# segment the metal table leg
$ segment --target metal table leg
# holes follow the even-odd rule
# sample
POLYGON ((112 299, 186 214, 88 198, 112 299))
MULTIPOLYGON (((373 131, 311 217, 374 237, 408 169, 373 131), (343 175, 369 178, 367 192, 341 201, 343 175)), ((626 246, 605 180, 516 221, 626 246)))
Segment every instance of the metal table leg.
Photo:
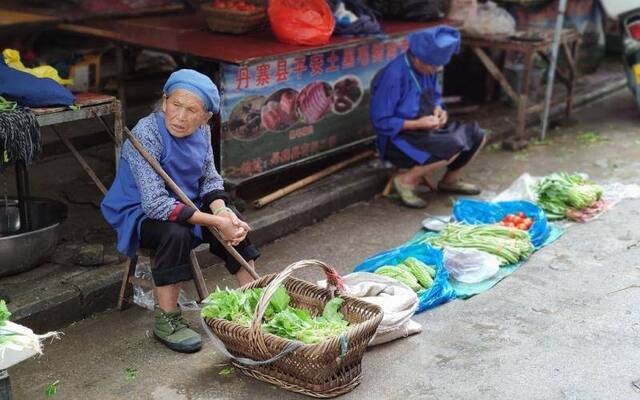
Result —
POLYGON ((32 226, 31 221, 31 217, 29 204, 30 194, 29 178, 27 169, 25 163, 22 161, 18 161, 15 165, 18 204, 20 219, 20 231, 31 231, 32 226))

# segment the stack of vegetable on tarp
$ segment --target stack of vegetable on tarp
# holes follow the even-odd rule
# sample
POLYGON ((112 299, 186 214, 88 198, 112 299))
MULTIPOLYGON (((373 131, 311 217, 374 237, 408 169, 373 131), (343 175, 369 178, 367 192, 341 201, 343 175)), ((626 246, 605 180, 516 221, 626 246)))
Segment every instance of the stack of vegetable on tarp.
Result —
POLYGON ((453 214, 456 220, 463 223, 472 224, 490 224, 501 223, 503 226, 514 227, 527 231, 531 239, 532 244, 537 248, 545 245, 550 236, 552 229, 543 210, 534 203, 527 201, 518 201, 488 202, 475 200, 461 199, 456 202, 453 208, 453 214))
POLYGON ((355 268, 354 272, 372 272, 397 279, 416 292, 419 299, 419 304, 416 312, 418 313, 437 306, 455 298, 456 294, 448 280, 448 275, 443 263, 443 256, 441 251, 430 246, 419 244, 420 245, 403 246, 380 253, 366 260, 355 268))
POLYGON ((537 202, 544 210, 549 220, 559 220, 567 218, 574 221, 586 221, 595 217, 605 211, 607 206, 602 197, 604 192, 602 188, 593 182, 588 180, 577 174, 570 175, 564 172, 560 172, 546 176, 536 185, 535 190, 537 197, 537 202))

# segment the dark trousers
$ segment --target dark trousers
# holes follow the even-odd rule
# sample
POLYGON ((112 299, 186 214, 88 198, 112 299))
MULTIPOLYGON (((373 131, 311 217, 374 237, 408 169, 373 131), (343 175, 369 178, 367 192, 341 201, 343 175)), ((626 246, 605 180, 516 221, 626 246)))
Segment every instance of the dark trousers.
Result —
MULTIPOLYGON (((164 286, 192 279, 190 259, 190 251, 199 244, 199 240, 192 233, 193 224, 147 219, 141 224, 141 247, 155 250, 155 265, 152 273, 156 286, 164 286)), ((209 243, 211 253, 223 259, 226 267, 231 274, 237 273, 241 265, 215 238, 207 228, 202 228, 204 242, 209 243)), ((260 252, 250 241, 248 237, 235 247, 245 260, 255 260, 260 256, 260 252)))

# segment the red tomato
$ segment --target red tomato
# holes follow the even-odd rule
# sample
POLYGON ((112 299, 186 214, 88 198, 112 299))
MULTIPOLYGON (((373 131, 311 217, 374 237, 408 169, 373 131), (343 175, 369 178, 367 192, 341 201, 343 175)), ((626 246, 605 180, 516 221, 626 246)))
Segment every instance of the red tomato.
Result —
POLYGON ((513 218, 512 222, 516 225, 520 224, 524 221, 523 220, 521 217, 517 216, 513 218))
POLYGON ((518 211, 517 216, 521 218, 525 218, 526 217, 524 213, 523 212, 519 212, 518 211))
POLYGON ((528 230, 528 228, 525 224, 521 223, 516 226, 516 228, 522 230, 526 230, 524 231, 528 230))
POLYGON ((523 223, 527 225, 527 226, 531 226, 533 224, 533 220, 530 218, 525 218, 523 221, 523 223))

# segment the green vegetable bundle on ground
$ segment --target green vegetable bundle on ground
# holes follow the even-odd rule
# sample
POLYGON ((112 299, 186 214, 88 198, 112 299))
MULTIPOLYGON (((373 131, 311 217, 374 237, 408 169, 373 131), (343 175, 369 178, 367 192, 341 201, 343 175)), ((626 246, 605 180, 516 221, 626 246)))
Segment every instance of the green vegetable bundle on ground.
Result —
POLYGON ((604 203, 602 200, 603 190, 600 186, 577 175, 570 175, 564 172, 560 172, 549 175, 541 180, 536 186, 535 189, 538 198, 537 202, 545 212, 549 220, 557 220, 568 218, 575 220, 585 220, 604 209, 604 203))
MULTIPOLYGON (((284 338, 301 341, 307 344, 319 343, 331 337, 340 335, 347 330, 349 325, 339 310, 344 300, 337 297, 329 301, 325 306, 322 316, 314 317, 306 309, 298 309, 290 306, 290 298, 285 289, 279 287, 270 300, 264 315, 262 329, 268 332, 284 338)), ((222 319, 235 322, 246 327, 250 326, 256 308, 264 291, 261 287, 244 291, 216 289, 206 300, 207 305, 202 310, 202 317, 222 319)))
POLYGON ((433 280, 435 277, 435 269, 432 267, 425 264, 416 258, 414 257, 409 257, 399 264, 395 266, 387 265, 379 267, 375 272, 377 274, 387 276, 395 279, 403 283, 416 292, 419 292, 430 289, 433 285, 433 280))
POLYGON ((52 332, 42 335, 34 334, 32 330, 21 325, 9 321, 11 314, 8 309, 4 300, 0 300, 0 370, 9 367, 2 364, 7 362, 5 356, 10 360, 13 358, 19 361, 27 357, 37 354, 42 354, 42 348, 41 341, 47 338, 58 338, 58 333, 52 332), (8 353, 12 351, 26 354, 26 357, 20 354, 16 356, 8 353))
POLYGON ((472 248, 492 254, 498 257, 501 265, 505 265, 514 264, 521 260, 528 258, 534 249, 527 232, 516 228, 503 226, 494 224, 480 225, 469 225, 452 223, 447 225, 438 235, 428 237, 423 241, 437 248, 447 247, 462 248, 472 248))

